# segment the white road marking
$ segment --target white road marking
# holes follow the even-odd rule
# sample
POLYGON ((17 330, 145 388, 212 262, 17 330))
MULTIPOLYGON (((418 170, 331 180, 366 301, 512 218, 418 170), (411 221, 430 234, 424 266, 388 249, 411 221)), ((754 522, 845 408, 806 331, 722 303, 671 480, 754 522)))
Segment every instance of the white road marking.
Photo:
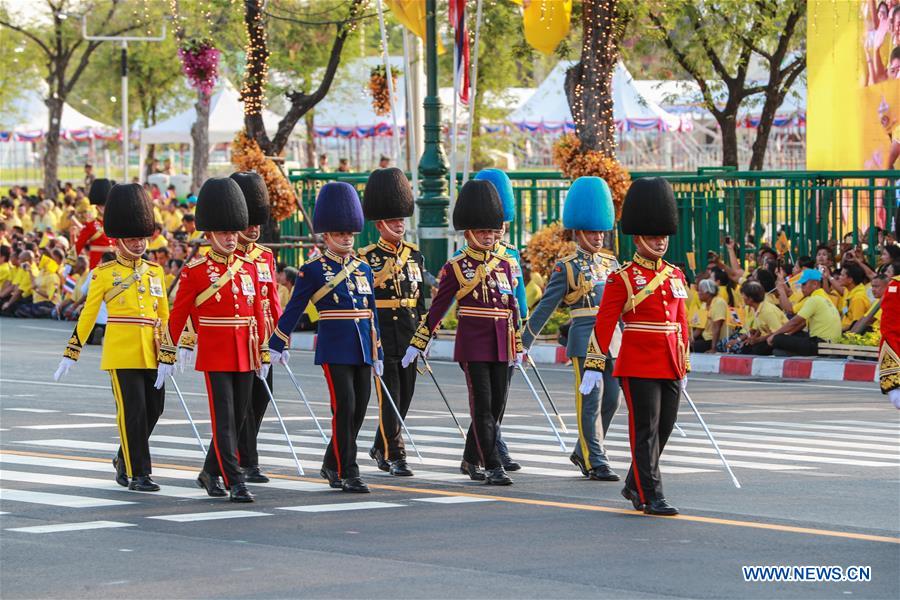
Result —
POLYGON ((133 527, 135 524, 111 521, 88 521, 90 522, 73 523, 13 528, 7 528, 6 531, 11 531, 35 534, 54 533, 89 530, 112 528, 133 527))
POLYGON ((412 501, 439 504, 459 504, 466 503, 489 502, 495 501, 490 498, 462 496, 437 496, 439 497, 417 498, 410 499, 412 501))
POLYGON ((152 494, 158 496, 194 499, 204 499, 208 497, 205 491, 200 489, 191 489, 183 487, 163 485, 158 492, 134 492, 125 487, 119 485, 113 480, 40 473, 4 470, 0 470, 0 481, 13 481, 25 483, 35 483, 47 485, 78 487, 94 490, 121 492, 129 492, 133 494, 152 494))
POLYGON ((33 413, 56 413, 61 411, 49 409, 29 408, 24 408, 14 407, 12 408, 3 408, 3 410, 20 412, 33 413))
POLYGON ((269 513, 238 510, 225 510, 221 511, 207 512, 145 517, 149 519, 161 520, 181 523, 190 522, 243 518, 267 516, 273 516, 269 513))
POLYGON ((348 502, 344 503, 324 504, 315 505, 299 506, 277 507, 278 510, 318 513, 323 512, 333 512, 374 509, 383 508, 404 507, 404 504, 377 502, 348 502))
POLYGON ((134 502, 79 496, 11 489, 0 489, 0 501, 12 501, 72 508, 88 508, 134 504, 134 502))

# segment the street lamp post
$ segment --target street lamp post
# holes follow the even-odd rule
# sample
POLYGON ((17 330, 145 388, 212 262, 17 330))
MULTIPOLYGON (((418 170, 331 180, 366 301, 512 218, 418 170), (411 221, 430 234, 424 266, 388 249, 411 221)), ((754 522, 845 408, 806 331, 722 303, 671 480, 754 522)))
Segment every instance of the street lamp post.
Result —
POLYGON ((90 41, 116 41, 121 43, 121 78, 122 82, 121 93, 122 137, 123 183, 128 183, 130 129, 128 115, 128 41, 143 42, 160 42, 166 39, 166 24, 163 20, 161 35, 157 36, 92 36, 87 34, 87 13, 82 18, 82 34, 84 39, 90 41))
POLYGON ((424 151, 418 166, 421 183, 421 195, 417 201, 419 209, 419 239, 421 250, 426 259, 426 266, 430 272, 436 274, 448 258, 448 208, 450 201, 448 195, 447 180, 448 166, 441 143, 440 102, 438 94, 438 71, 437 48, 436 0, 426 0, 426 96, 424 100, 424 151))

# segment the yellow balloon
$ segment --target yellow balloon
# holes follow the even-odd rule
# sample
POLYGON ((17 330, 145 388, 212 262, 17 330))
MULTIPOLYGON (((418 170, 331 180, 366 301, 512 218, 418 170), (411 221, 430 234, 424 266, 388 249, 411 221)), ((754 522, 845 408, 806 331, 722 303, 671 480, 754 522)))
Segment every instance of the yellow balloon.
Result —
POLYGON ((535 49, 547 55, 553 54, 561 41, 567 36, 570 29, 572 0, 512 0, 516 3, 523 6, 523 24, 526 41, 535 49))

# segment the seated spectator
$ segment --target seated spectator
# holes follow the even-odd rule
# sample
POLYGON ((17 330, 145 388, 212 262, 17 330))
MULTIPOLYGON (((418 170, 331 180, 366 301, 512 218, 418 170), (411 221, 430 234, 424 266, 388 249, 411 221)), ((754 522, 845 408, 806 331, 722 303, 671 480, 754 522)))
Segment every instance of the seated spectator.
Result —
POLYGON ((522 271, 523 279, 527 282, 525 287, 526 301, 529 311, 539 302, 544 292, 541 286, 537 281, 535 277, 536 274, 531 271, 530 266, 526 265, 522 265, 522 271))
POLYGON ((88 262, 86 257, 82 255, 77 258, 74 266, 69 274, 63 278, 62 289, 62 300, 55 312, 50 316, 55 316, 57 319, 71 321, 76 311, 80 312, 80 308, 83 304, 86 298, 82 292, 82 286, 84 286, 88 273, 88 262))
POLYGON ((891 278, 883 274, 879 274, 872 281, 871 290, 875 299, 875 303, 863 319, 857 322, 856 327, 864 331, 874 331, 880 333, 881 329, 881 318, 882 314, 881 305, 881 301, 888 286, 891 278))
POLYGON ((0 315, 12 317, 19 308, 31 304, 32 300, 32 281, 38 274, 37 267, 34 263, 34 252, 30 249, 25 249, 18 255, 18 268, 11 278, 12 287, 9 295, 0 307, 0 315))
POLYGON ((787 322, 787 318, 777 305, 769 301, 762 285, 756 281, 747 281, 742 285, 741 290, 746 309, 746 319, 740 335, 727 348, 729 352, 757 355, 768 355, 772 353, 772 348, 766 343, 766 337, 778 329, 787 322))
POLYGON ((794 317, 766 338, 767 343, 771 346, 776 354, 791 355, 814 356, 818 354, 818 345, 822 342, 832 342, 840 338, 842 332, 840 315, 822 287, 823 275, 819 270, 805 270, 799 281, 805 298, 803 303, 794 317))
POLYGON ((714 353, 720 340, 728 339, 730 333, 727 326, 728 306, 726 302, 719 294, 718 287, 713 279, 704 279, 698 283, 698 293, 701 301, 706 308, 707 316, 705 326, 694 340, 692 344, 692 351, 700 353, 714 353))
POLYGON ((65 256, 62 250, 54 247, 50 252, 49 257, 46 261, 42 259, 38 274, 31 277, 32 293, 32 302, 19 307, 14 315, 19 318, 49 318, 54 309, 60 301, 60 267, 64 261, 65 256))
POLYGON ((11 279, 13 271, 12 265, 10 264, 11 250, 10 246, 2 245, 0 248, 0 290, 2 290, 8 281, 11 279))
POLYGON ((153 236, 148 240, 147 247, 147 251, 151 251, 168 246, 168 241, 163 234, 163 226, 159 221, 154 224, 154 229, 153 236))
POLYGON ((857 262, 850 262, 843 266, 840 276, 840 282, 844 289, 841 306, 842 326, 844 331, 849 330, 857 320, 865 316, 871 305, 867 292, 865 284, 867 280, 863 269, 857 262))

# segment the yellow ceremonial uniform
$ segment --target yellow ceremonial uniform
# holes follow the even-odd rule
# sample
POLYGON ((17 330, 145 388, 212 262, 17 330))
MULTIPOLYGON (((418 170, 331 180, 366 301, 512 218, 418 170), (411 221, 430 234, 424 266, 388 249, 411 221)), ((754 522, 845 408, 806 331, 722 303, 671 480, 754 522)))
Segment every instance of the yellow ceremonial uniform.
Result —
POLYGON ((154 388, 157 365, 157 346, 169 318, 163 270, 158 264, 140 259, 132 260, 117 254, 116 259, 98 265, 92 272, 87 299, 64 354, 67 358, 78 360, 84 341, 90 337, 101 303, 106 302, 108 315, 100 368, 109 371, 116 405, 121 446, 116 460, 125 466, 127 477, 151 475, 149 436, 163 410, 165 390, 154 388))

